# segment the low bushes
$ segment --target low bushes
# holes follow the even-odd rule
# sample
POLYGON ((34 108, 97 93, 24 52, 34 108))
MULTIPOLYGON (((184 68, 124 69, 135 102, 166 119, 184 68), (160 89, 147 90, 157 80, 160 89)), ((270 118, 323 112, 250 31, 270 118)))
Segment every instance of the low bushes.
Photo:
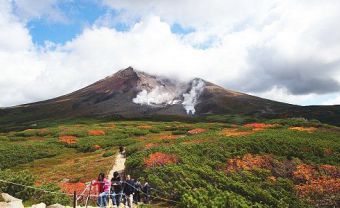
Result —
MULTIPOLYGON (((54 204, 56 203, 65 204, 65 205, 69 203, 69 197, 61 193, 60 189, 57 185, 52 183, 40 186, 39 188, 47 191, 60 192, 60 194, 54 194, 45 192, 41 190, 31 188, 3 182, 0 181, 0 192, 9 194, 24 201, 29 200, 39 202, 43 202, 48 205, 54 204)), ((0 171, 0 179, 22 185, 35 187, 33 186, 37 178, 35 177, 27 171, 14 171, 7 170, 3 171, 0 171)))

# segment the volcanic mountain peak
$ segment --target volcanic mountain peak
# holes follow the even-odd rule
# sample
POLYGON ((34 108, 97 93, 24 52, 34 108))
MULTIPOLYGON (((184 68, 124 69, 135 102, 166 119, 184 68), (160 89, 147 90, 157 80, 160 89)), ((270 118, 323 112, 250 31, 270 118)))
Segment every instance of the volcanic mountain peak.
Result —
MULTIPOLYGON (((135 71, 136 75, 138 76, 138 80, 136 88, 138 91, 137 95, 131 100, 136 104, 159 108, 163 108, 170 105, 177 105, 181 103, 187 114, 195 114, 195 106, 198 102, 198 98, 203 91, 205 84, 205 82, 201 79, 196 78, 188 82, 181 82, 177 80, 162 77, 158 77, 147 74, 143 72, 135 71)), ((133 70, 131 67, 117 73, 125 72, 125 70, 133 70)))
POLYGON ((110 76, 96 82, 86 87, 66 95, 52 99, 24 105, 16 106, 10 108, 0 109, 0 126, 34 121, 42 119, 49 119, 66 118, 88 116, 114 116, 134 118, 171 115, 180 116, 185 116, 195 114, 195 116, 235 114, 241 114, 249 116, 264 116, 277 117, 282 116, 297 117, 302 116, 308 118, 322 119, 323 122, 330 120, 338 124, 340 112, 339 106, 327 107, 318 107, 312 108, 317 110, 311 111, 309 107, 296 106, 257 97, 225 89, 212 83, 196 78, 186 82, 180 81, 159 76, 154 76, 129 67, 110 76), (324 112, 321 114, 317 112, 324 112))

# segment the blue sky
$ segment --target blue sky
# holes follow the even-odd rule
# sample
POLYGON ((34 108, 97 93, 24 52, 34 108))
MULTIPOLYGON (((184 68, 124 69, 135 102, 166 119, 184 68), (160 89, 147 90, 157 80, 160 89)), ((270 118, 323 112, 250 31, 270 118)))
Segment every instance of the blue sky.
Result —
MULTIPOLYGON (((40 45, 44 45, 45 41, 49 41, 58 44, 63 44, 66 42, 71 40, 81 33, 87 27, 91 27, 101 18, 105 16, 115 23, 108 25, 118 31, 127 31, 129 28, 129 24, 137 23, 138 17, 132 22, 127 23, 123 22, 115 22, 115 18, 119 16, 119 11, 105 5, 97 1, 89 0, 81 1, 77 0, 75 1, 61 1, 54 6, 58 8, 58 11, 66 18, 62 20, 52 20, 43 16, 28 19, 27 23, 26 23, 33 40, 34 44, 40 45)), ((173 23, 171 26, 171 32, 180 35, 185 35, 193 32, 196 30, 191 27, 185 27, 178 23, 173 23)), ((210 40, 198 47, 207 48, 212 41, 210 40)))
MULTIPOLYGON (((67 1, 66 3, 58 4, 56 5, 61 13, 66 17, 66 21, 52 21, 48 18, 40 17, 31 19, 27 22, 28 28, 35 44, 44 44, 45 41, 50 41, 55 43, 62 44, 74 38, 82 32, 85 27, 89 27, 94 24, 96 20, 104 14, 109 12, 113 14, 115 11, 101 4, 98 4, 92 1, 84 1, 80 4, 79 1, 67 1)), ((121 29, 118 25, 117 29, 121 29)))

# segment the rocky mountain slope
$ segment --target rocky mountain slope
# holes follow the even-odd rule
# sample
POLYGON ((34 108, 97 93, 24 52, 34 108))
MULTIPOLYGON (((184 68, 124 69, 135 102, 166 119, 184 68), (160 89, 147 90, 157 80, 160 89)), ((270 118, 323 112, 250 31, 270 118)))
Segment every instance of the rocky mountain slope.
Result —
POLYGON ((307 110, 309 108, 282 103, 253 96, 225 89, 219 86, 199 78, 196 78, 187 82, 182 82, 167 78, 154 76, 134 69, 129 67, 84 88, 69 94, 49 100, 17 106, 0 110, 0 126, 19 125, 25 123, 33 123, 40 120, 49 119, 59 119, 89 116, 96 116, 100 117, 113 116, 125 118, 137 118, 155 116, 164 116, 169 115, 186 117, 195 116, 202 116, 218 114, 240 114, 254 116, 277 117, 294 117, 305 116, 309 118, 322 118, 325 123, 330 116, 332 122, 340 121, 338 112, 340 107, 337 106, 313 108, 317 110, 307 110), (321 108, 322 112, 327 111, 327 115, 323 117, 319 115, 319 108, 321 108))

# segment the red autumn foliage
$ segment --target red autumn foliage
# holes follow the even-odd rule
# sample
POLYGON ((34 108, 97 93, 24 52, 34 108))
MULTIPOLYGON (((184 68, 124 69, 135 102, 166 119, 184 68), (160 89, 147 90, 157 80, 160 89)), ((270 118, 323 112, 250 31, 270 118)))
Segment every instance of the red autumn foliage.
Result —
POLYGON ((206 129, 200 128, 194 128, 196 129, 189 130, 187 133, 191 135, 203 133, 207 131, 206 129))
POLYGON ((149 157, 144 159, 144 162, 147 167, 150 167, 161 166, 169 164, 178 163, 178 159, 176 155, 163 153, 161 152, 156 152, 154 153, 149 155, 149 157))
POLYGON ((315 175, 315 168, 313 166, 305 164, 302 164, 297 166, 295 171, 293 173, 293 178, 294 180, 304 182, 312 180, 315 175))
POLYGON ((93 145, 93 147, 97 150, 101 149, 101 146, 97 145, 93 145))
POLYGON ((159 146, 159 144, 153 143, 149 143, 145 145, 146 150, 147 149, 151 149, 150 148, 159 146))
POLYGON ((230 172, 242 170, 251 170, 255 168, 264 168, 268 169, 272 168, 272 159, 270 156, 266 155, 263 156, 259 155, 246 154, 241 158, 229 159, 227 162, 226 172, 230 172))
POLYGON ((305 132, 312 133, 318 129, 314 127, 291 127, 288 129, 296 131, 300 131, 305 132))
POLYGON ((89 130, 88 133, 88 135, 93 136, 102 136, 106 134, 105 131, 101 130, 89 130))
POLYGON ((222 130, 221 133, 224 136, 232 137, 237 136, 243 136, 248 135, 252 133, 251 131, 243 131, 236 128, 226 128, 222 130))
POLYGON ((273 176, 268 176, 267 179, 268 181, 272 182, 272 183, 277 181, 277 178, 273 176))
POLYGON ((59 142, 60 141, 67 144, 76 144, 78 142, 77 137, 73 136, 69 136, 65 135, 64 136, 60 136, 59 138, 59 142))
POLYGON ((273 124, 257 123, 248 123, 250 124, 245 124, 244 127, 247 127, 252 128, 256 130, 261 130, 267 128, 269 128, 277 126, 277 124, 273 124))
POLYGON ((153 127, 150 125, 140 125, 136 127, 139 127, 137 128, 144 129, 150 129, 153 127))
POLYGON ((299 197, 306 199, 308 201, 313 204, 318 204, 324 206, 333 206, 335 207, 337 203, 335 198, 334 197, 334 196, 339 194, 340 192, 340 178, 335 178, 319 177, 321 178, 311 180, 309 183, 305 184, 300 184, 295 186, 295 189, 299 197))
POLYGON ((322 165, 319 167, 321 171, 327 175, 328 176, 330 176, 336 178, 340 178, 340 168, 335 166, 324 164, 326 165, 322 165))
POLYGON ((59 182, 59 187, 60 187, 62 191, 68 193, 73 194, 75 190, 77 193, 81 193, 85 188, 86 187, 85 183, 78 182, 78 183, 61 182, 60 184, 59 182))

